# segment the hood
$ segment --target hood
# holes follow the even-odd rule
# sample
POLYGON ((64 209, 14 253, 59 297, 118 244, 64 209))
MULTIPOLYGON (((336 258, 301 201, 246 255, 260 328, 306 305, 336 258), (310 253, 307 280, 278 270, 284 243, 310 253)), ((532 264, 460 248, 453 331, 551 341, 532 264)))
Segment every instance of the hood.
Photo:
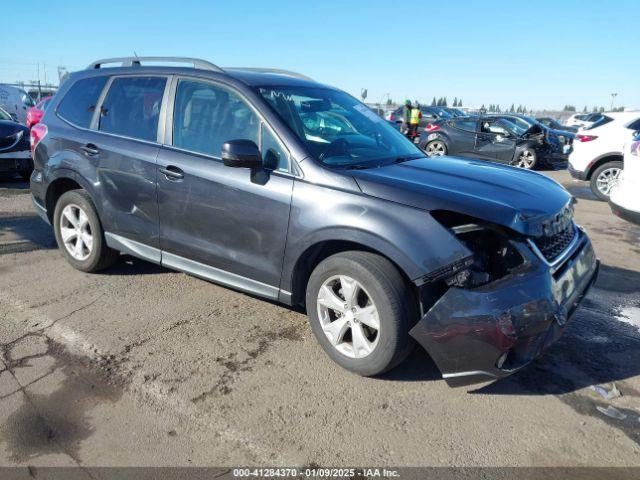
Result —
POLYGON ((526 235, 537 236, 542 234, 544 224, 550 221, 571 202, 572 197, 562 186, 546 176, 530 171, 477 160, 450 157, 420 158, 419 159, 377 168, 352 171, 353 176, 364 193, 368 195, 426 210, 450 210, 504 226, 526 235))

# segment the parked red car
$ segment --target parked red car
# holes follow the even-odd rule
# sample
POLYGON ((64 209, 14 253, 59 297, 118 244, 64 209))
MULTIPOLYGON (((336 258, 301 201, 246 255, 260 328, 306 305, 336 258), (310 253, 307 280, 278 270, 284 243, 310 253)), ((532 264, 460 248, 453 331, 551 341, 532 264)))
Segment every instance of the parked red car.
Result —
POLYGON ((26 121, 26 126, 29 128, 38 123, 39 123, 49 103, 53 96, 49 96, 44 98, 38 102, 35 106, 29 108, 27 112, 26 121))

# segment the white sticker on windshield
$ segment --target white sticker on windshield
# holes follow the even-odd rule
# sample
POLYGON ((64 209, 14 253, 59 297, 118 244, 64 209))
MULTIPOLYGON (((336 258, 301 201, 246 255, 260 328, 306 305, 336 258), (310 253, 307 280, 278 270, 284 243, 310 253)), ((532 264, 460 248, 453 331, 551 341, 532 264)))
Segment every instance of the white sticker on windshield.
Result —
POLYGON ((381 122, 382 120, 383 119, 370 109, 364 105, 360 104, 356 104, 353 108, 360 113, 371 120, 375 122, 381 122))

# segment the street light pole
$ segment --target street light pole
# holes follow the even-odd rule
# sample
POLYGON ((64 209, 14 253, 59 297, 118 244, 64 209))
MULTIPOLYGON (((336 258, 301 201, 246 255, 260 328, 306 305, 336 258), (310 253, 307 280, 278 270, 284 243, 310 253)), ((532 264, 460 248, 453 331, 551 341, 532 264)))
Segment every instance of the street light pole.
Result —
POLYGON ((611 99, 612 97, 611 104, 611 111, 613 111, 614 100, 615 98, 618 94, 619 93, 611 93, 611 99))

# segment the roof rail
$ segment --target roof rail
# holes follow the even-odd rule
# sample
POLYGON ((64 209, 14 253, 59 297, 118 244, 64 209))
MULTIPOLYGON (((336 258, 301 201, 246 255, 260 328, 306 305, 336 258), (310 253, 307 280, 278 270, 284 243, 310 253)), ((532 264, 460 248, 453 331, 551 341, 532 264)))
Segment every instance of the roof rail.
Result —
POLYGON ((242 67, 234 67, 233 70, 237 70, 250 72, 265 73, 279 74, 301 79, 311 81, 315 81, 309 77, 299 73, 287 70, 272 68, 264 68, 242 67))
POLYGON ((219 72, 224 72, 224 70, 216 65, 205 60, 195 58, 183 57, 139 57, 122 57, 103 59, 93 62, 86 69, 98 69, 104 67, 102 65, 118 63, 123 67, 137 67, 141 66, 141 62, 156 62, 179 63, 184 63, 193 64, 194 68, 219 72))

